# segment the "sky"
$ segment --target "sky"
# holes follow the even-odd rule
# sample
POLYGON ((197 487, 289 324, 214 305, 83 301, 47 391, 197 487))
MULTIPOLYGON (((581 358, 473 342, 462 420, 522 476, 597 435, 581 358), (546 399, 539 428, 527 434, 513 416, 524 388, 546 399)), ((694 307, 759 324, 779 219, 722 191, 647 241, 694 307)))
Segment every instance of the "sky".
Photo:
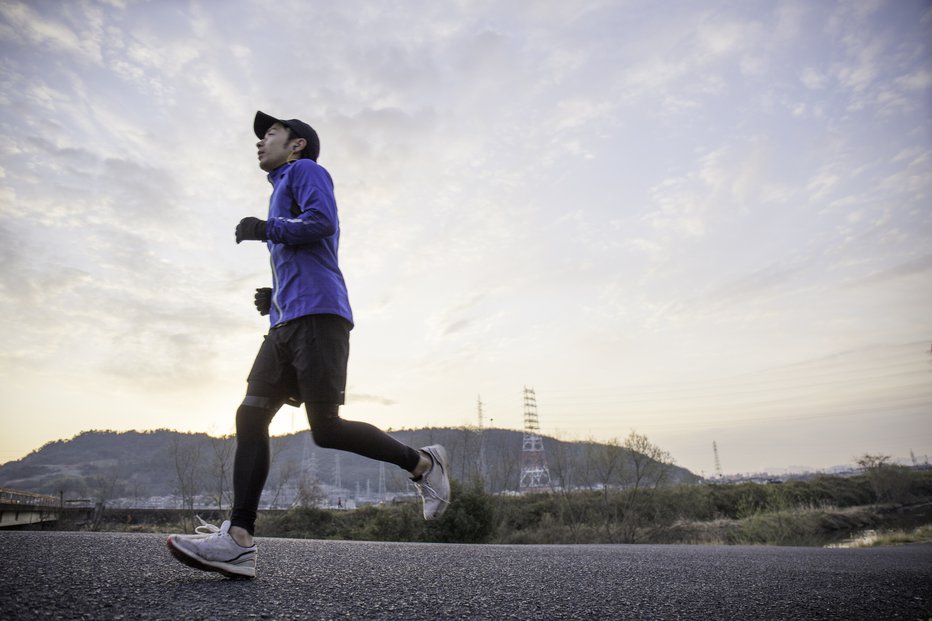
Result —
MULTIPOLYGON (((0 10, 0 463, 20 458, 46 443, 92 429, 175 429, 229 435, 257 348, 268 325, 253 309, 253 289, 272 284, 264 245, 234 242, 234 226, 243 216, 265 216, 270 187, 258 165, 252 123, 256 110, 309 122, 321 136, 320 162, 334 178, 342 230, 340 255, 355 318, 344 416, 391 429, 479 424, 478 400, 487 426, 523 429, 525 386, 535 391, 541 434, 568 440, 623 438, 635 429, 697 474, 713 475, 715 441, 724 474, 851 463, 867 452, 924 460, 932 445, 932 6, 916 0, 879 1, 395 1, 37 1, 1 0, 0 10)), ((303 411, 284 407, 271 427, 277 435, 307 428, 303 411)))

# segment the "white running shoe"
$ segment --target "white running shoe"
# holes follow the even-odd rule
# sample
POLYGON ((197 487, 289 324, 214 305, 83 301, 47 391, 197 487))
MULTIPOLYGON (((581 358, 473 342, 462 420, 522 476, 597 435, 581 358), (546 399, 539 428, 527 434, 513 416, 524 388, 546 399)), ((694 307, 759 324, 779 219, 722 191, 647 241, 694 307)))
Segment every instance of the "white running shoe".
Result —
POLYGON ((242 547, 229 535, 230 521, 224 521, 220 528, 208 524, 203 530, 217 529, 209 534, 199 531, 198 535, 170 535, 167 541, 167 546, 174 557, 184 564, 200 570, 217 572, 231 578, 254 578, 256 574, 256 562, 257 546, 242 547))
POLYGON ((443 514, 450 502, 450 485, 448 475, 447 453, 442 445, 431 445, 420 449, 430 457, 432 465, 420 478, 414 482, 423 501, 423 515, 427 521, 438 517, 443 514))

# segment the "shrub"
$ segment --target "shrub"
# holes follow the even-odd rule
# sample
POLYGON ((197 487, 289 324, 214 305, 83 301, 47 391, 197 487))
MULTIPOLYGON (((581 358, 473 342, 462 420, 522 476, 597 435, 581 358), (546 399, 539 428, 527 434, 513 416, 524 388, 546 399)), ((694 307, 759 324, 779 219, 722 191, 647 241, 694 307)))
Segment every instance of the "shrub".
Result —
POLYGON ((429 523, 428 536, 435 541, 463 543, 481 543, 489 540, 494 530, 494 516, 491 500, 477 482, 465 488, 456 481, 451 481, 452 501, 443 516, 435 522, 429 523))
POLYGON ((347 517, 352 520, 353 526, 347 535, 348 538, 359 540, 384 541, 422 541, 426 539, 426 529, 419 503, 407 502, 394 505, 384 505, 376 507, 366 507, 351 513, 347 517))
MULTIPOLYGON (((573 491, 561 490, 517 496, 488 496, 479 484, 465 485, 452 481, 453 501, 441 518, 427 523, 422 519, 420 502, 404 502, 347 512, 317 509, 294 509, 278 517, 260 515, 262 534, 280 536, 391 541, 541 543, 669 542, 673 541, 810 545, 857 528, 864 528, 878 519, 876 509, 853 510, 879 501, 876 485, 866 474, 853 477, 826 476, 777 484, 744 483, 735 485, 684 485, 665 488, 631 490, 573 491)), ((919 499, 932 497, 932 472, 912 472, 886 465, 890 479, 881 481, 887 499, 919 499)))
POLYGON ((257 531, 268 536, 323 539, 331 537, 337 533, 333 511, 313 507, 303 508, 298 507, 290 510, 283 514, 273 517, 261 512, 257 521, 257 531))
POLYGON ((730 533, 728 543, 779 545, 821 545, 829 538, 838 533, 848 533, 871 526, 876 522, 878 516, 872 511, 857 509, 835 510, 811 509, 796 509, 755 515, 738 522, 738 529, 730 533))

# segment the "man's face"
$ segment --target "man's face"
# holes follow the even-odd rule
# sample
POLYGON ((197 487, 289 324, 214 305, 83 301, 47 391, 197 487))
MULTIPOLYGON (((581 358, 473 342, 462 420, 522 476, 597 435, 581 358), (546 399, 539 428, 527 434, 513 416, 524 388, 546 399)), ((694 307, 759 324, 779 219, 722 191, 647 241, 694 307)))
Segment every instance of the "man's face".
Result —
POLYGON ((259 165, 262 170, 269 172, 279 167, 287 162, 292 154, 298 154, 294 146, 299 146, 300 139, 288 140, 288 130, 279 123, 274 123, 267 131, 264 136, 257 144, 259 165))

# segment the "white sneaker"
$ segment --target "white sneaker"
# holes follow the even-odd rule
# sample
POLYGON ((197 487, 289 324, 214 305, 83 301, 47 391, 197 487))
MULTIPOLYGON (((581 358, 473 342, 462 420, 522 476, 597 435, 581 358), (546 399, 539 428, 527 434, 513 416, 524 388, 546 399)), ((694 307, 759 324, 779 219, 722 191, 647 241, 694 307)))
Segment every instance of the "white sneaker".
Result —
POLYGON ((256 562, 257 546, 242 547, 229 535, 230 521, 224 521, 219 529, 211 525, 207 525, 217 531, 207 534, 201 531, 196 535, 170 535, 167 541, 167 546, 174 557, 184 564, 200 570, 217 572, 231 578, 254 578, 256 574, 256 562))
POLYGON ((420 449, 430 457, 432 465, 418 480, 414 482, 423 501, 423 515, 427 521, 438 517, 443 514, 450 502, 450 487, 448 475, 447 453, 442 445, 431 445, 420 449))

